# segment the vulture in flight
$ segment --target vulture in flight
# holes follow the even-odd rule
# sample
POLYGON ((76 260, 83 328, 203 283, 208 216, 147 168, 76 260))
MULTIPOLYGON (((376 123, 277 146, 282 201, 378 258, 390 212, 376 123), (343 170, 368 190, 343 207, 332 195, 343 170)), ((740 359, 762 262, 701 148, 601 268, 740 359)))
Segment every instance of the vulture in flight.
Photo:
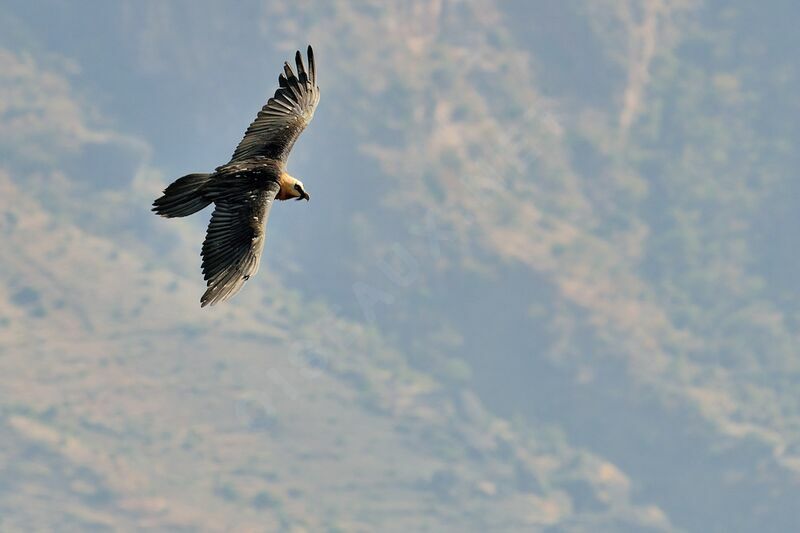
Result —
POLYGON ((299 50, 295 54, 296 74, 287 61, 278 79, 279 87, 250 125, 229 162, 215 169, 214 173, 195 173, 179 178, 165 189, 162 196, 154 201, 152 211, 166 218, 189 216, 211 204, 215 205, 202 248, 202 269, 208 288, 201 298, 202 307, 227 300, 238 292, 247 280, 257 272, 264 244, 267 219, 274 200, 310 200, 302 182, 287 173, 286 162, 294 143, 312 119, 319 97, 313 51, 310 45, 307 50, 307 70, 299 50))

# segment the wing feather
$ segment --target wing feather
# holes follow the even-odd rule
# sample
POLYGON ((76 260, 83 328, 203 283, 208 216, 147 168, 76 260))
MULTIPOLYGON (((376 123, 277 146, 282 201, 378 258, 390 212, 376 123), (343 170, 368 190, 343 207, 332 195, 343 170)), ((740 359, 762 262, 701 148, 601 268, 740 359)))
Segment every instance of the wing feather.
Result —
POLYGON ((237 147, 230 162, 240 161, 259 156, 282 160, 286 160, 296 140, 312 119, 319 100, 319 88, 316 83, 316 70, 313 51, 310 45, 307 50, 308 64, 307 71, 300 51, 295 52, 296 76, 288 62, 284 63, 283 71, 278 78, 279 87, 248 128, 242 140, 237 147))
POLYGON ((257 272, 265 240, 265 230, 270 209, 279 189, 278 183, 269 181, 266 188, 254 191, 241 189, 215 201, 215 209, 212 215, 202 249, 202 268, 207 285, 207 289, 201 299, 201 306, 212 305, 228 299, 237 293, 248 279, 257 272))

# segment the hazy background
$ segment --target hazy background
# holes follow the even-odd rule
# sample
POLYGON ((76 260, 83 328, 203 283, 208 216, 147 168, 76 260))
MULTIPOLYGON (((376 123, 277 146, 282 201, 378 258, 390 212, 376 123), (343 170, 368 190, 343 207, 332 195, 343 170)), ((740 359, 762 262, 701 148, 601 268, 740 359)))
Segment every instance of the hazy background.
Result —
POLYGON ((800 357, 799 151, 800 4, 793 1, 608 0, 236 2, 4 1, 0 12, 0 530, 343 531, 796 531, 800 526, 800 357), (209 213, 171 222, 151 215, 148 205, 173 178, 223 164, 276 84, 281 63, 309 42, 315 45, 322 98, 313 123, 296 145, 289 166, 314 196, 310 203, 276 205, 270 220, 262 270, 234 301, 201 311, 200 248, 209 213))

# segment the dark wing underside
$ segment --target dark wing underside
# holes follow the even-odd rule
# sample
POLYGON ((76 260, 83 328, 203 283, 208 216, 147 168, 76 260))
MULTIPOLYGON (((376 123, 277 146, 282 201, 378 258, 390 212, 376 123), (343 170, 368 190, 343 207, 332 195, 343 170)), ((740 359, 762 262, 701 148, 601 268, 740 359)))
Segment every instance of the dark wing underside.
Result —
POLYGON ((201 299, 201 306, 211 305, 228 299, 237 293, 248 279, 257 272, 265 240, 265 230, 270 208, 279 189, 278 183, 269 181, 266 189, 249 190, 245 188, 229 189, 225 195, 215 200, 215 209, 212 215, 202 249, 202 267, 208 288, 201 299))
POLYGON ((316 74, 313 50, 308 46, 308 70, 306 71, 300 52, 296 52, 295 60, 297 69, 296 76, 287 62, 284 66, 284 72, 279 75, 279 87, 273 96, 262 109, 247 130, 242 140, 237 147, 232 157, 231 162, 262 156, 285 161, 296 140, 311 120, 319 100, 319 89, 316 84, 316 74))

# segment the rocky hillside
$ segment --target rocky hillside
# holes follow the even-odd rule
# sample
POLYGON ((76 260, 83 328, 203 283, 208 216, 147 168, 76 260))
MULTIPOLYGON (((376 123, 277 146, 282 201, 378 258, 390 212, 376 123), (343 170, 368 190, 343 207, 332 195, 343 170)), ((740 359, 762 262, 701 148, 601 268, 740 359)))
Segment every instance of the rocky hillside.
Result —
POLYGON ((15 0, 0 15, 0 291, 0 454, 0 528, 155 529, 359 531, 645 531, 786 531, 800 520, 793 503, 799 480, 798 293, 796 142, 798 135, 796 6, 690 0, 567 2, 410 1, 252 2, 229 6, 129 2, 106 7, 32 6, 15 0), (148 213, 149 202, 172 178, 223 163, 275 81, 277 64, 308 41, 317 49, 323 98, 314 122, 296 146, 290 165, 315 198, 308 206, 279 205, 271 217, 263 270, 230 305, 200 310, 199 250, 205 218, 163 221, 148 213))

